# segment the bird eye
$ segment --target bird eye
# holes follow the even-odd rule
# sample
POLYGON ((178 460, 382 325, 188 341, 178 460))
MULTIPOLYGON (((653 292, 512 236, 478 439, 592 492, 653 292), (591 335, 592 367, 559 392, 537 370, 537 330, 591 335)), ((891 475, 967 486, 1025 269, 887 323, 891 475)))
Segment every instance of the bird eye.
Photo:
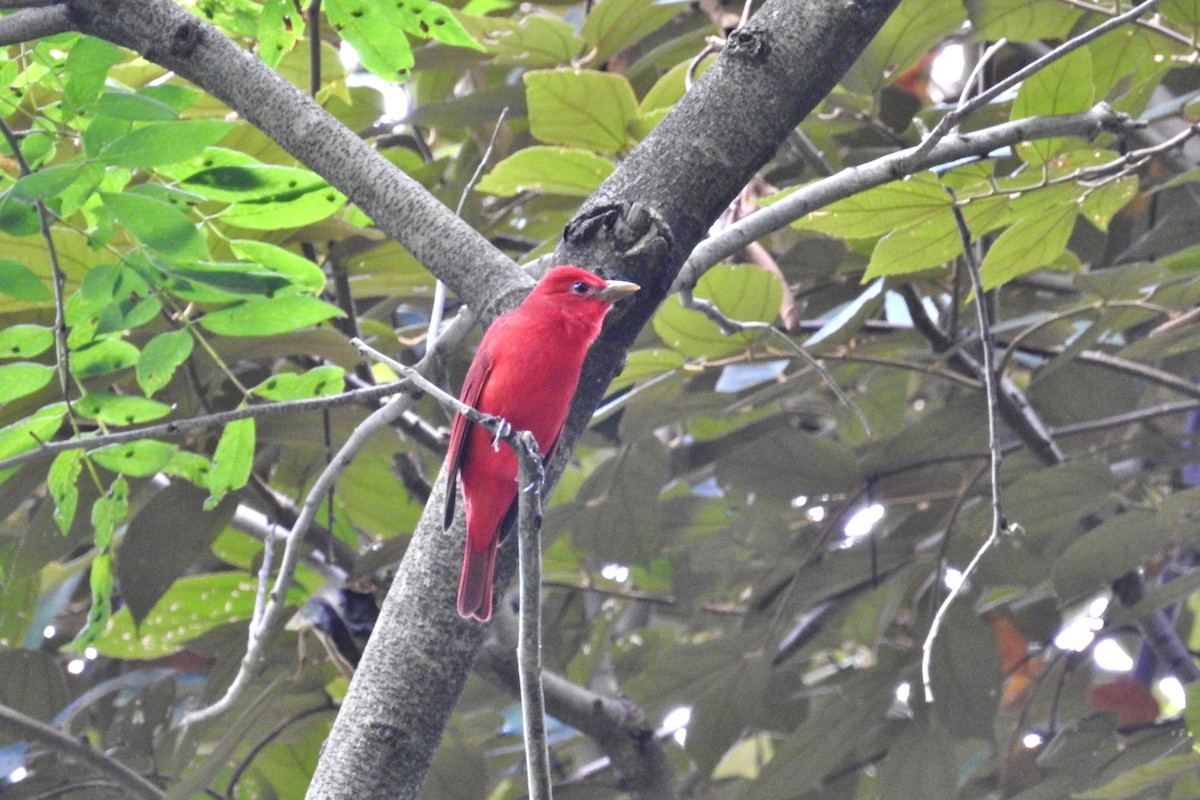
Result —
POLYGON ((586 295, 590 287, 588 284, 582 281, 578 281, 573 284, 571 288, 574 293, 580 295, 586 295))

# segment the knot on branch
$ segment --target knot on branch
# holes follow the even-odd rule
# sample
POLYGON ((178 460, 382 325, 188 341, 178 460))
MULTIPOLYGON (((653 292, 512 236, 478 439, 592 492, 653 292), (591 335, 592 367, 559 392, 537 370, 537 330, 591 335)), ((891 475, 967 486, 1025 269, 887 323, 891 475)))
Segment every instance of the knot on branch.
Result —
POLYGON ((624 258, 655 261, 665 258, 673 243, 673 235, 668 225, 661 215, 651 207, 635 201, 601 205, 584 211, 564 228, 564 239, 569 244, 578 245, 600 237, 610 237, 614 249, 624 258))
POLYGON ((743 27, 735 29, 729 33, 724 45, 724 52, 733 58, 752 63, 758 63, 764 61, 770 53, 770 45, 766 31, 760 30, 750 30, 743 27))
POLYGON ((201 41, 203 29, 197 20, 188 19, 178 25, 172 34, 169 51, 172 56, 180 58, 185 58, 191 55, 201 41))

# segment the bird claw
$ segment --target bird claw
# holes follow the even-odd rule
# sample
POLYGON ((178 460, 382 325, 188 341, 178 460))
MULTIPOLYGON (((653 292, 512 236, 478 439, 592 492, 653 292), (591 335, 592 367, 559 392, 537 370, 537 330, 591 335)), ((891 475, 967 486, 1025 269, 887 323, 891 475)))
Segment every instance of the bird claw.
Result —
POLYGON ((501 446, 501 442, 511 436, 513 430, 511 424, 506 420, 498 417, 499 423, 494 435, 492 443, 492 450, 498 452, 501 446))

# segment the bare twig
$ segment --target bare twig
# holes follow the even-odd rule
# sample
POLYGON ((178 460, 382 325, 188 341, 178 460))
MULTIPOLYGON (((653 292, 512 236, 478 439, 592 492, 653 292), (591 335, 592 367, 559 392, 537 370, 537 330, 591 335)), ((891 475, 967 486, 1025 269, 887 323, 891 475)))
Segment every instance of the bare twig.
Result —
MULTIPOLYGON (((479 180, 494 151, 498 135, 510 109, 506 106, 501 111, 497 119, 488 144, 473 174, 464 187, 455 210, 455 215, 461 218, 467 197, 479 180)), ((440 279, 436 281, 426 343, 431 348, 438 338, 445 310, 446 294, 446 284, 440 279)))
POLYGON ((110 779, 124 789, 130 796, 147 800, 155 800, 164 796, 164 792, 157 786, 119 761, 97 750, 82 740, 5 705, 0 705, 0 725, 24 738, 37 741, 45 746, 47 750, 65 755, 110 779))
POLYGON ((925 151, 921 145, 898 151, 805 186, 731 225, 698 245, 687 259, 672 288, 675 292, 684 286, 694 286, 703 272, 759 239, 794 222, 812 211, 870 188, 894 181, 917 172, 971 157, 982 157, 996 150, 1030 140, 1071 136, 1090 138, 1105 130, 1120 132, 1144 125, 1101 103, 1081 114, 1022 119, 967 133, 951 133, 925 151))
MULTIPOLYGON (((964 248, 964 261, 974 289, 978 323, 983 352, 983 374, 987 399, 988 445, 990 468, 992 523, 990 534, 963 571, 959 583, 953 587, 935 613, 922 648, 921 672, 926 702, 932 703, 934 699, 931 677, 932 650, 943 620, 949 609, 986 553, 995 543, 1008 526, 1004 517, 1001 496, 1000 469, 1002 457, 998 426, 999 406, 994 346, 990 324, 984 303, 984 289, 972 248, 970 231, 956 202, 952 208, 964 248)), ((947 191, 953 199, 953 190, 947 187, 947 191)))

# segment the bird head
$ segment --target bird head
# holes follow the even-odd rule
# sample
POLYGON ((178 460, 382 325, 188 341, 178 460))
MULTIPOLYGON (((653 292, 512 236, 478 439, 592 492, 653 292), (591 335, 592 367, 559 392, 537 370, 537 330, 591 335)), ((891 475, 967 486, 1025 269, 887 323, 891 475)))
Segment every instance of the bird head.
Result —
POLYGON ((549 270, 534 290, 534 294, 558 299, 565 304, 583 304, 604 309, 640 288, 637 284, 628 281, 616 280, 606 280, 586 270, 572 266, 559 265, 549 270))

